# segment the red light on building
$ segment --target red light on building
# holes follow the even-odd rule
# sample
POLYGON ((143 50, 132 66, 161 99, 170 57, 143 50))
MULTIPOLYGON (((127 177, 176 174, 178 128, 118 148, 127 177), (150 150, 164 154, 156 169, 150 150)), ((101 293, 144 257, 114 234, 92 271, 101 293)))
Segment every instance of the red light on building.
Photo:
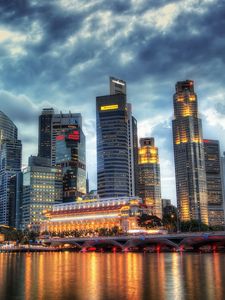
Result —
POLYGON ((203 142, 206 143, 211 143, 211 140, 208 140, 204 139, 203 142))
POLYGON ((56 139, 57 141, 64 140, 65 137, 62 135, 58 135, 60 136, 56 136, 56 139))
POLYGON ((78 130, 74 130, 71 134, 68 134, 68 139, 78 141, 80 140, 80 134, 78 130))

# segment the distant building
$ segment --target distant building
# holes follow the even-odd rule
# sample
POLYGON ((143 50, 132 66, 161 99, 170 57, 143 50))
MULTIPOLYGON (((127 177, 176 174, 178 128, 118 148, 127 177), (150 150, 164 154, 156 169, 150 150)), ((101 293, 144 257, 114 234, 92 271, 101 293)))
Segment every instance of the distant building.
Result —
POLYGON ((22 150, 22 146, 21 142, 18 138, 17 128, 13 122, 2 112, 0 110, 0 224, 4 224, 10 226, 15 226, 16 204, 16 197, 17 193, 16 189, 17 183, 17 175, 21 172, 22 150))
POLYGON ((207 182, 208 202, 209 225, 214 226, 224 226, 224 201, 223 197, 222 176, 221 163, 220 158, 220 154, 219 141, 215 140, 210 140, 203 140, 204 144, 205 155, 206 177, 207 182))
POLYGON ((81 128, 79 127, 69 129, 65 129, 61 131, 60 135, 56 136, 56 165, 61 167, 62 171, 63 181, 63 202, 70 202, 75 201, 79 198, 86 194, 86 162, 85 141, 85 137, 81 128))
POLYGON ((23 174, 23 185, 22 208, 22 229, 28 228, 32 230, 38 231, 39 229, 40 223, 43 219, 43 212, 52 209, 53 205, 62 201, 62 172, 59 167, 43 166, 42 164, 43 160, 40 157, 40 166, 38 166, 38 158, 33 158, 29 160, 30 164, 23 174), (34 164, 31 162, 35 162, 34 164))
POLYGON ((167 206, 171 205, 171 200, 169 199, 162 199, 162 208, 163 208, 167 206))
POLYGON ((139 195, 143 200, 144 204, 146 204, 151 214, 155 215, 160 218, 162 218, 161 190, 160 175, 160 170, 158 154, 158 149, 159 148, 155 147, 154 138, 141 138, 140 140, 139 157, 138 161, 139 165, 139 185, 138 187, 139 191, 139 195))
POLYGON ((198 220, 208 224, 208 213, 207 190, 204 153, 204 147, 202 139, 202 125, 201 120, 198 116, 197 96, 194 90, 194 83, 191 79, 185 81, 177 82, 176 87, 176 92, 173 97, 174 107, 174 120, 172 121, 173 129, 174 158, 175 162, 176 189, 177 195, 178 213, 181 221, 198 220))
POLYGON ((39 117, 39 131, 38 150, 38 156, 40 157, 44 157, 50 159, 51 159, 52 147, 52 118, 54 114, 54 109, 52 108, 45 108, 42 110, 42 114, 39 117))

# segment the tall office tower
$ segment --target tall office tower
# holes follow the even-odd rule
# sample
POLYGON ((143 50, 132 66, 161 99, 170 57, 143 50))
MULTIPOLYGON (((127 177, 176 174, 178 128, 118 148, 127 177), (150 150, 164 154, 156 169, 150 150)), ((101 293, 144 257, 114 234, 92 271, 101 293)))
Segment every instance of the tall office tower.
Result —
POLYGON ((205 165, 204 154, 204 148, 202 138, 202 127, 201 120, 198 116, 197 97, 194 90, 194 82, 190 80, 179 82, 176 83, 176 92, 173 97, 174 107, 174 120, 172 121, 173 129, 173 139, 175 164, 176 186, 178 210, 179 216, 182 221, 194 220, 198 220, 208 224, 208 212, 207 191, 205 165))
POLYGON ((148 208, 150 213, 157 216, 157 217, 162 218, 162 211, 161 194, 160 171, 159 161, 158 154, 158 149, 159 148, 155 147, 154 138, 141 138, 140 141, 139 156, 138 160, 139 166, 139 186, 138 184, 139 191, 139 195, 143 200, 144 204, 146 204, 148 208))
POLYGON ((58 114, 54 114, 52 118, 52 135, 51 139, 52 145, 52 150, 51 157, 52 165, 55 165, 56 159, 56 136, 61 135, 61 133, 62 131, 67 129, 70 128, 78 127, 82 129, 82 117, 80 113, 70 113, 70 112, 66 114, 62 113, 58 114))
POLYGON ((120 79, 114 78, 115 77, 110 77, 109 79, 110 91, 110 95, 121 94, 127 95, 126 94, 126 82, 120 79))
POLYGON ((129 171, 129 196, 134 196, 138 195, 138 142, 137 127, 137 123, 136 119, 132 116, 132 108, 130 103, 127 103, 128 124, 128 151, 129 171))
POLYGON ((28 228, 35 231, 39 230, 40 223, 43 219, 43 212, 47 210, 51 210, 53 205, 57 203, 62 202, 62 173, 61 168, 57 167, 52 167, 50 164, 47 166, 48 159, 44 162, 43 158, 40 158, 40 165, 38 165, 38 157, 31 157, 29 160, 29 164, 28 168, 24 171, 23 176, 23 185, 22 208, 22 229, 28 228))
POLYGON ((60 166, 62 170, 63 180, 63 202, 70 202, 75 201, 79 198, 86 194, 86 166, 85 143, 85 137, 83 133, 81 128, 79 126, 61 131, 61 134, 56 137, 56 165, 60 166))
POLYGON ((215 140, 207 140, 203 140, 204 144, 205 155, 206 177, 207 182, 208 202, 208 209, 209 225, 214 226, 224 226, 224 202, 223 195, 222 178, 222 174, 220 156, 220 152, 219 141, 215 140))
POLYGON ((21 171, 22 149, 22 145, 20 140, 18 140, 17 133, 17 128, 13 122, 2 112, 0 112, 0 224, 13 225, 12 222, 15 210, 16 200, 15 180, 15 176, 21 171))
POLYGON ((45 157, 51 159, 51 150, 52 146, 51 145, 52 125, 52 118, 54 114, 54 109, 52 108, 45 108, 42 110, 42 114, 39 117, 39 131, 38 150, 38 156, 43 157, 45 157))
POLYGON ((130 192, 129 179, 129 154, 128 117, 126 95, 126 82, 110 77, 110 95, 96 97, 97 138, 97 179, 98 193, 100 197, 112 197, 129 196, 130 192))

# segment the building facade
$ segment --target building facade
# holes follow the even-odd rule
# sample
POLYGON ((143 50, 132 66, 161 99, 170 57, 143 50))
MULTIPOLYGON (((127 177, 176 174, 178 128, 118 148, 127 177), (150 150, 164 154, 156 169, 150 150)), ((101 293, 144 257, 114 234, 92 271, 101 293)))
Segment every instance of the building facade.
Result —
POLYGON ((22 151, 22 146, 21 142, 18 138, 17 128, 13 122, 2 112, 0 112, 0 224, 2 224, 10 226, 14 226, 14 222, 16 206, 16 188, 17 174, 21 171, 22 151))
POLYGON ((41 159, 40 165, 37 164, 37 159, 35 159, 35 163, 33 166, 31 158, 28 168, 24 171, 23 176, 23 185, 22 208, 22 229, 28 228, 32 230, 39 231, 40 222, 43 218, 43 213, 44 211, 52 209, 53 205, 62 201, 62 170, 58 167, 46 166, 46 164, 43 165, 43 160, 41 159))
POLYGON ((66 113, 54 114, 52 118, 52 135, 51 139, 52 147, 51 157, 52 165, 54 166, 56 163, 56 137, 61 134, 62 131, 72 128, 76 128, 78 127, 82 129, 82 117, 80 113, 74 113, 68 112, 70 113, 66 113))
POLYGON ((98 192, 101 197, 134 196, 137 191, 137 175, 138 153, 137 130, 137 121, 132 115, 131 104, 127 104, 126 89, 126 82, 122 80, 112 77, 110 77, 110 95, 97 97, 96 102, 97 130, 97 174, 98 192))
POLYGON ((206 172, 207 187, 208 199, 208 207, 209 225, 214 226, 224 226, 224 205, 222 175, 220 153, 219 141, 215 140, 209 140, 204 139, 205 160, 206 172))
POLYGON ((42 114, 39 117, 39 130, 38 149, 38 156, 40 157, 44 157, 50 159, 51 159, 52 145, 52 138, 51 140, 52 134, 52 118, 54 114, 54 109, 52 108, 45 108, 42 110, 42 114))
POLYGON ((94 235, 98 229, 112 229, 116 227, 123 232, 127 232, 138 229, 137 218, 146 211, 146 207, 142 204, 142 200, 137 197, 119 197, 117 198, 95 198, 83 200, 77 202, 54 205, 53 209, 45 214, 46 219, 42 222, 41 229, 42 232, 46 231, 51 234, 55 233, 56 234, 65 233, 74 235, 74 231, 85 231, 89 230, 94 235))
POLYGON ((63 202, 70 202, 75 201, 79 198, 86 194, 86 166, 85 137, 81 128, 77 127, 72 128, 63 130, 60 135, 56 136, 56 165, 60 167, 62 171, 63 181, 63 202))
POLYGON ((173 134, 174 156, 175 166, 176 186, 177 196, 178 212, 179 216, 182 221, 195 220, 199 220, 208 225, 208 211, 207 190, 205 166, 204 151, 204 147, 202 137, 202 127, 201 120, 198 116, 197 96, 194 90, 194 82, 190 80, 179 82, 176 83, 176 92, 173 97, 174 109, 174 118, 172 122, 173 128, 173 134))
POLYGON ((155 145, 154 138, 141 138, 140 143, 138 163, 139 169, 139 183, 138 187, 139 193, 140 198, 142 198, 144 203, 148 208, 150 213, 162 219, 162 212, 161 191, 160 170, 158 154, 158 149, 155 145))

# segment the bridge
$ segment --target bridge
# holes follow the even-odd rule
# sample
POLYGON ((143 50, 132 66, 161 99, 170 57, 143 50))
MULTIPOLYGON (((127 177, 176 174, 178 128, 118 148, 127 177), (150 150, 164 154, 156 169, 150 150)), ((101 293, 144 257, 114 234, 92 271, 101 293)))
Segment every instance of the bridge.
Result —
POLYGON ((178 233, 158 235, 125 235, 121 236, 99 237, 68 237, 62 238, 58 237, 54 237, 43 239, 43 244, 56 247, 75 247, 78 251, 85 252, 91 250, 106 250, 127 252, 130 251, 148 251, 152 250, 163 251, 169 251, 198 250, 206 246, 213 250, 220 249, 225 249, 225 230, 220 232, 209 232, 187 233, 178 233))

